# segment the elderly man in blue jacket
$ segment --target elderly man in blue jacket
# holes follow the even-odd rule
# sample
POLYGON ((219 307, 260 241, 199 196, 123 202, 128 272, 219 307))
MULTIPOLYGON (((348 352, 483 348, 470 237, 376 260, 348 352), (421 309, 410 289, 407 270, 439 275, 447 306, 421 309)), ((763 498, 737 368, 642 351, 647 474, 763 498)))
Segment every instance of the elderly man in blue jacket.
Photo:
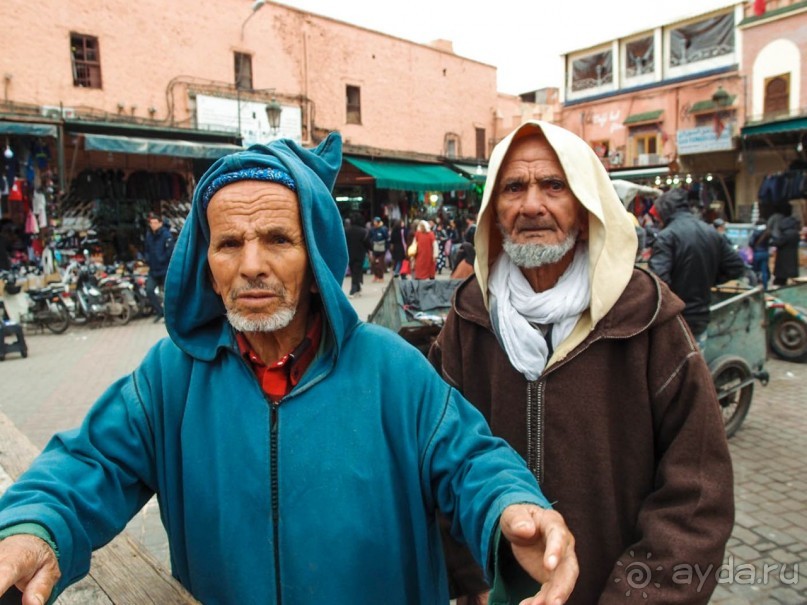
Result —
POLYGON ((438 376, 420 353, 389 330, 361 322, 340 287, 347 261, 344 231, 330 191, 341 163, 341 138, 334 133, 312 152, 288 140, 251 148, 217 161, 200 181, 167 276, 165 312, 169 337, 156 344, 139 367, 110 387, 91 410, 80 429, 55 436, 40 456, 0 502, 0 593, 15 583, 23 592, 26 605, 42 604, 88 572, 92 550, 111 540, 156 492, 169 541, 173 575, 202 603, 411 603, 444 605, 449 600, 436 514, 439 509, 450 519, 452 535, 465 542, 502 592, 524 586, 519 565, 543 586, 529 586, 529 603, 563 603, 578 576, 573 540, 560 515, 552 511, 522 459, 502 441, 492 436, 480 413, 438 376), (403 373, 407 376, 390 390, 389 376, 403 373))

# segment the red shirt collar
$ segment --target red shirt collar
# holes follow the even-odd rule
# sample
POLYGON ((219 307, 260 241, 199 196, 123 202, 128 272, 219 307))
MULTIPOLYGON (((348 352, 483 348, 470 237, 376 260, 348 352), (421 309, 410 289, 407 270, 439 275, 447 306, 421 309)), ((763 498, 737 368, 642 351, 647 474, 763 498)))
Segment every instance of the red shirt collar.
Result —
POLYGON ((276 402, 289 393, 298 384, 304 373, 313 360, 320 345, 322 329, 322 313, 318 311, 314 314, 314 319, 305 337, 293 350, 285 355, 279 360, 268 365, 263 362, 251 346, 243 333, 237 332, 236 337, 239 349, 242 355, 250 365, 264 392, 272 401, 276 402))

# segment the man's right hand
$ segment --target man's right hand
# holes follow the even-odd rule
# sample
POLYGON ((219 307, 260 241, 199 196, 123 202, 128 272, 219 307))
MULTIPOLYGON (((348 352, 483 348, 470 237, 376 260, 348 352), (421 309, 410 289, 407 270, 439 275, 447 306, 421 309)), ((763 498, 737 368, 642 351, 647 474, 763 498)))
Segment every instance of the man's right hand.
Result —
POLYGON ((14 585, 23 593, 22 605, 44 605, 48 600, 54 587, 61 576, 56 555, 47 543, 36 536, 24 534, 10 536, 0 541, 0 596, 14 585))

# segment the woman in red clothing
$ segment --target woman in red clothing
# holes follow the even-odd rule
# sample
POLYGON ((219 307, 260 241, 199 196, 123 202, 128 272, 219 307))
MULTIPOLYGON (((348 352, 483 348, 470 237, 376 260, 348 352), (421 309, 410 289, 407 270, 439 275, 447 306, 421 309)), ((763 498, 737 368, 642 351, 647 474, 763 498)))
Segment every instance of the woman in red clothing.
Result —
POLYGON ((431 231, 427 221, 421 220, 417 228, 415 235, 415 240, 417 243, 417 253, 415 257, 415 262, 414 279, 434 279, 436 271, 435 252, 435 235, 431 231))

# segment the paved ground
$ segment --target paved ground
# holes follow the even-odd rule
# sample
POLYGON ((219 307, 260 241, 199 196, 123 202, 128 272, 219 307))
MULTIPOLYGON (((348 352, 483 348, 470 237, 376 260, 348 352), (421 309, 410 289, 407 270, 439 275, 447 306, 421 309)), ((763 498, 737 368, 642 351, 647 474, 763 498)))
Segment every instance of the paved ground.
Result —
MULTIPOLYGON (((796 364, 770 359, 767 366, 772 378, 768 387, 756 387, 752 408, 742 428, 730 442, 735 468, 737 519, 724 567, 717 570, 694 570, 701 573, 717 573, 720 584, 711 602, 718 605, 783 603, 797 605, 807 603, 807 477, 803 467, 807 457, 807 364, 796 364)), ((166 334, 164 325, 143 318, 123 327, 72 328, 62 335, 28 334, 29 359, 11 353, 0 365, 0 409, 39 447, 43 447, 53 431, 76 427, 95 398, 115 379, 131 372, 151 345, 166 334)), ((156 505, 151 502, 127 529, 145 544, 166 565, 169 557, 156 505)), ((381 285, 366 277, 362 296, 351 300, 363 320, 372 312, 389 278, 381 285)))

